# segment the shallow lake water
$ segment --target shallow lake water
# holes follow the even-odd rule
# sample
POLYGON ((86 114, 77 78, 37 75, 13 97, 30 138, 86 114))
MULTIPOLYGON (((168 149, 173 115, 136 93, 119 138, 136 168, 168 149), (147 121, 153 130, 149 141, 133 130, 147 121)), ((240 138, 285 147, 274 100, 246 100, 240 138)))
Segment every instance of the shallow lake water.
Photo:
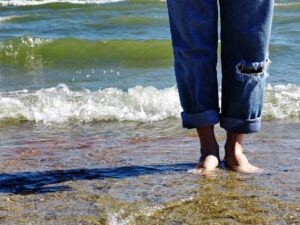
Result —
MULTIPOLYGON (((166 1, 158 0, 0 0, 0 223, 5 225, 30 224, 72 225, 77 224, 141 225, 162 224, 300 224, 300 60, 300 0, 276 0, 269 51, 271 62, 264 106, 263 128, 260 133, 247 136, 244 150, 252 163, 265 169, 265 173, 258 175, 242 175, 222 168, 208 176, 199 176, 189 172, 197 163, 199 156, 199 145, 195 131, 182 129, 180 122, 180 106, 174 73, 172 51, 166 1)), ((216 129, 222 157, 225 134, 222 129, 216 129)), ((222 81, 220 59, 217 66, 218 80, 222 81)), ((220 39, 219 52, 223 46, 220 39)))
MULTIPOLYGON (((194 175, 188 171, 195 167, 199 154, 199 144, 194 131, 181 129, 178 120, 174 120, 173 127, 168 126, 173 123, 169 121, 158 124, 131 123, 102 123, 56 127, 26 123, 22 125, 1 125, 1 139, 0 164, 0 224, 7 224, 210 224, 300 224, 300 160, 299 153, 300 147, 299 126, 296 122, 264 123, 262 133, 246 136, 244 150, 252 163, 265 169, 262 175, 243 175, 221 168, 213 174, 206 176, 194 175)), ((226 133, 217 127, 217 138, 222 149, 226 133)))

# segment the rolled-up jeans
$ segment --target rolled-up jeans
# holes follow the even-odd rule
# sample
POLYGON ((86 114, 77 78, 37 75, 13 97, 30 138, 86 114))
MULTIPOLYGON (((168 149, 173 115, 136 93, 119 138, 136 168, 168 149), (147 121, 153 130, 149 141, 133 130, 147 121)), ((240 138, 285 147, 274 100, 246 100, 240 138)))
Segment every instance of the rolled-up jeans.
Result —
POLYGON ((219 123, 225 130, 238 133, 252 133, 260 130, 264 92, 269 62, 268 51, 273 11, 274 0, 220 0, 218 5, 218 0, 167 0, 174 56, 174 67, 181 105, 184 111, 181 113, 183 128, 200 128, 219 123), (218 97, 217 63, 218 35, 218 9, 220 12, 221 36, 222 93, 221 114, 218 97))

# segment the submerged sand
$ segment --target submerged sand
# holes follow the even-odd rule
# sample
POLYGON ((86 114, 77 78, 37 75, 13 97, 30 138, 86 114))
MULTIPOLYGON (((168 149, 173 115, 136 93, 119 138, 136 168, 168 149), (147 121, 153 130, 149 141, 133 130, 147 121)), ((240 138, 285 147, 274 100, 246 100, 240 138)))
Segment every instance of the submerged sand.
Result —
MULTIPOLYGON (((1 134, 0 155, 0 224, 148 224, 300 224, 300 161, 299 154, 300 146, 299 125, 294 123, 265 123, 262 133, 248 136, 245 142, 245 152, 254 164, 265 169, 265 173, 258 175, 244 175, 221 169, 211 176, 202 177, 187 172, 193 168, 199 156, 199 144, 194 131, 182 130, 177 122, 172 128, 164 124, 125 124, 121 125, 116 123, 79 125, 67 127, 50 127, 30 124, 2 126, 0 130, 1 134)), ((217 136, 222 148, 224 142, 224 132, 217 128, 217 136)))

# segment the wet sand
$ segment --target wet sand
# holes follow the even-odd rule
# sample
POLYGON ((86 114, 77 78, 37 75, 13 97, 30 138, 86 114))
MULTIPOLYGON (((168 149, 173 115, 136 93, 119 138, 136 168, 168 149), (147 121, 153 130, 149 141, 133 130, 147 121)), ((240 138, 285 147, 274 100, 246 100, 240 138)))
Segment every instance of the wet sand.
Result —
MULTIPOLYGON (((170 128, 170 122, 157 124, 116 123, 76 125, 67 127, 52 127, 30 124, 0 125, 0 224, 148 224, 300 224, 300 161, 299 152, 300 148, 299 123, 265 123, 261 133, 249 136, 245 141, 245 151, 252 163, 265 169, 265 173, 258 175, 242 175, 222 168, 212 175, 203 177, 186 172, 195 166, 199 155, 199 145, 194 131, 181 129, 177 121, 170 128)), ((217 128, 217 136, 222 150, 224 142, 224 132, 217 128)))

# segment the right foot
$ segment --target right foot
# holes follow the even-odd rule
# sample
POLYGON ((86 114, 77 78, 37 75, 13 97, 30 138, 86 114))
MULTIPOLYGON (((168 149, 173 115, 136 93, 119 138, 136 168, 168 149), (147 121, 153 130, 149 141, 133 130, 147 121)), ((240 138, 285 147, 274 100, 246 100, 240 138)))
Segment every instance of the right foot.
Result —
POLYGON ((196 174, 205 175, 217 169, 219 165, 220 160, 219 155, 219 147, 215 137, 214 131, 214 127, 213 125, 211 126, 204 127, 202 128, 198 128, 197 130, 199 137, 201 146, 200 153, 201 151, 201 156, 199 160, 199 162, 196 168, 191 171, 192 172, 196 174))
POLYGON ((205 159, 200 159, 200 160, 197 166, 193 171, 195 173, 201 175, 206 175, 216 170, 219 166, 219 161, 220 161, 218 157, 214 155, 209 155, 204 158, 205 159))
POLYGON ((201 156, 199 160, 199 162, 195 169, 192 170, 193 173, 200 175, 207 175, 216 170, 219 166, 220 162, 219 151, 219 147, 217 143, 214 145, 210 146, 210 151, 202 148, 201 149, 201 156), (213 150, 211 150, 211 149, 215 149, 213 150))

